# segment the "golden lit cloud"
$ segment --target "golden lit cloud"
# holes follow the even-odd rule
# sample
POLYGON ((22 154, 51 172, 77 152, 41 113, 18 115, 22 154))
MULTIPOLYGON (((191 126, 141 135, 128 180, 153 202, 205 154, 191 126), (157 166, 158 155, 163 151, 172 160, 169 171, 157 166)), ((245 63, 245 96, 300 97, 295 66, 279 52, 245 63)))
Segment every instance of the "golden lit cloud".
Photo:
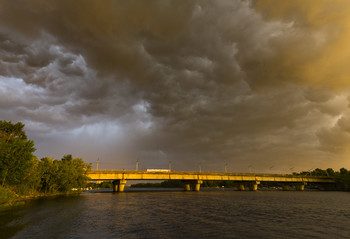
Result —
POLYGON ((263 0, 254 1, 254 6, 261 15, 268 21, 280 21, 292 24, 291 30, 282 36, 283 40, 281 45, 277 48, 275 59, 271 64, 277 66, 276 71, 282 75, 292 75, 292 81, 301 81, 302 84, 307 84, 313 87, 329 87, 338 91, 344 88, 349 88, 349 83, 350 69, 348 65, 350 58, 350 49, 349 45, 350 37, 350 2, 345 0, 328 1, 324 0, 319 1, 317 0, 304 1, 300 0, 293 1, 263 0))

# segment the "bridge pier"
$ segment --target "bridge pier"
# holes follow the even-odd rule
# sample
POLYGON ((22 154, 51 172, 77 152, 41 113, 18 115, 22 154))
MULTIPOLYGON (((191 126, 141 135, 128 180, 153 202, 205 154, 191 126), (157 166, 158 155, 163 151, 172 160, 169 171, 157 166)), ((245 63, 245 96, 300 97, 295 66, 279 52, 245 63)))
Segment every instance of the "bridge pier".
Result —
POLYGON ((118 188, 119 188, 118 182, 117 184, 114 180, 113 182, 113 192, 118 192, 118 188))
POLYGON ((196 192, 200 191, 200 185, 204 182, 201 180, 198 180, 194 181, 183 181, 184 186, 184 190, 187 191, 191 191, 191 184, 192 186, 192 190, 194 191, 198 191, 196 192))
POLYGON ((124 192, 125 184, 126 184, 126 180, 114 180, 113 183, 113 191, 116 192, 124 192))
POLYGON ((282 185, 283 192, 284 191, 290 191, 290 186, 286 184, 282 185))
POLYGON ((258 187, 258 184, 260 184, 260 181, 254 181, 256 182, 252 182, 249 186, 250 191, 257 191, 258 187))
POLYGON ((299 191, 304 191, 304 190, 306 183, 301 183, 303 184, 299 184, 295 185, 296 190, 299 191))
POLYGON ((245 191, 245 185, 243 184, 239 184, 238 186, 238 190, 241 191, 245 191))
POLYGON ((201 180, 199 180, 195 182, 194 187, 194 191, 195 191, 199 192, 200 190, 200 185, 204 182, 201 180))
POLYGON ((190 191, 191 190, 190 185, 189 183, 185 183, 184 186, 184 190, 186 191, 190 191))

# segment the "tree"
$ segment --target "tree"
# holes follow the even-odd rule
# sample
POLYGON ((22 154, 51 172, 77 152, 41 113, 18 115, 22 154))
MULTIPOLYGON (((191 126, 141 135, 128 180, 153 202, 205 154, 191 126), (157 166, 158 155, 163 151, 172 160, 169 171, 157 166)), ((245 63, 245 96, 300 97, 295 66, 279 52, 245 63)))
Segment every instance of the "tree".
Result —
POLYGON ((33 154, 35 150, 34 146, 34 142, 32 140, 28 140, 24 130, 25 125, 19 122, 15 124, 5 121, 0 121, 0 180, 2 186, 7 185, 15 185, 20 183, 23 181, 33 165, 35 156, 33 154))
POLYGON ((61 160, 64 161, 69 161, 69 162, 73 160, 73 158, 71 154, 67 154, 69 155, 64 155, 61 160))
POLYGON ((340 171, 340 175, 347 175, 348 174, 348 170, 344 168, 341 168, 340 171))
POLYGON ((57 181, 57 174, 59 167, 59 162, 58 160, 54 160, 50 158, 46 157, 45 157, 41 159, 40 160, 38 168, 38 169, 40 177, 40 186, 39 191, 46 193, 49 193, 56 192, 59 187, 57 181))
POLYGON ((328 176, 335 176, 335 172, 332 168, 328 168, 326 169, 327 175, 328 176))
POLYGON ((39 167, 39 161, 35 156, 32 161, 32 168, 31 166, 26 175, 26 176, 19 185, 16 186, 16 192, 17 192, 22 195, 31 195, 36 194, 39 190, 41 186, 41 177, 39 167))
POLYGON ((70 190, 73 188, 81 188, 85 187, 88 179, 86 175, 87 171, 90 167, 90 166, 85 164, 83 160, 79 158, 74 158, 70 155, 65 155, 60 162, 60 167, 58 173, 58 181, 60 186, 59 190, 65 192, 70 190))
POLYGON ((39 163, 38 169, 40 176, 41 182, 39 191, 46 193, 61 192, 67 192, 75 188, 84 188, 89 178, 86 176, 87 172, 92 166, 85 164, 83 160, 79 158, 74 158, 70 155, 66 155, 60 160, 55 160, 46 157, 41 159, 39 163))
POLYGON ((312 171, 312 175, 315 176, 327 176, 327 171, 325 170, 319 169, 321 168, 316 168, 316 169, 312 171))

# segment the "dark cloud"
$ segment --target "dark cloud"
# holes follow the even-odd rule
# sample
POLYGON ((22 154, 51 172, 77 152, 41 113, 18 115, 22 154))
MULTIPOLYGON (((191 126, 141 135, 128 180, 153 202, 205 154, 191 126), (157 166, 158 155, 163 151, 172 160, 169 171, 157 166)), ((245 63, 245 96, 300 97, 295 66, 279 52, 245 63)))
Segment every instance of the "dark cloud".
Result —
POLYGON ((311 15, 304 9, 311 9, 312 5, 298 1, 283 4, 277 1, 111 1, 35 1, 2 1, 0 9, 0 113, 3 119, 25 122, 30 135, 37 142, 38 154, 59 157, 65 153, 75 153, 91 162, 99 157, 105 159, 105 167, 132 167, 137 158, 144 167, 167 167, 169 159, 176 170, 195 170, 201 161, 204 169, 221 170, 226 161, 234 171, 247 171, 250 164, 257 170, 266 170, 273 165, 276 170, 287 171, 291 168, 347 166, 342 160, 344 153, 338 149, 348 145, 347 127, 348 101, 348 84, 344 79, 349 73, 343 62, 348 53, 340 50, 347 37, 339 33, 339 20, 346 16, 334 16, 323 22, 316 16, 324 14, 325 2, 311 15), (336 134, 345 136, 338 139, 336 134))

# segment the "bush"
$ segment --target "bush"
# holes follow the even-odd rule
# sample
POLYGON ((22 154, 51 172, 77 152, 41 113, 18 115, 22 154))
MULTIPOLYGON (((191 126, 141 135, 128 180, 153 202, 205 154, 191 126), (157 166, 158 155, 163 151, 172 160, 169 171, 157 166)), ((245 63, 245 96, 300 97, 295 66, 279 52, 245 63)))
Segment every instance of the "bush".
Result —
POLYGON ((0 188, 0 205, 5 204, 3 203, 7 203, 16 199, 19 197, 16 193, 7 188, 1 187, 0 188))

